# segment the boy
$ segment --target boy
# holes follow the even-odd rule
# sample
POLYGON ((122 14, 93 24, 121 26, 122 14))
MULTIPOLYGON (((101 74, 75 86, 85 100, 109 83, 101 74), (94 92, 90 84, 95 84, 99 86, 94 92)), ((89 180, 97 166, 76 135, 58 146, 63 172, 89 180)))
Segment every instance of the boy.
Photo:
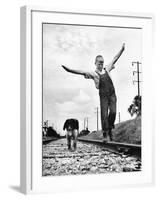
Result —
POLYGON ((104 63, 104 61, 103 56, 100 55, 96 56, 95 60, 96 70, 93 72, 86 72, 82 70, 74 70, 69 68, 62 65, 63 68, 67 71, 76 74, 83 75, 85 78, 94 80, 96 88, 99 90, 100 103, 101 117, 101 121, 103 136, 105 142, 108 135, 110 139, 112 142, 112 129, 114 128, 114 124, 116 116, 116 104, 117 100, 115 92, 115 89, 112 80, 110 76, 110 71, 115 68, 114 64, 115 64, 125 49, 125 44, 123 43, 122 47, 118 53, 108 65, 104 68, 103 69, 104 63))

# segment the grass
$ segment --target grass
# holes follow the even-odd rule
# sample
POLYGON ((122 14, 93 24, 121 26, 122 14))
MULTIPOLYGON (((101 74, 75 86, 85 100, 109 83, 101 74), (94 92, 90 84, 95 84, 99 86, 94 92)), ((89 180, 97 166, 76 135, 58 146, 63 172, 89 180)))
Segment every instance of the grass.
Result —
MULTIPOLYGON (((141 117, 137 117, 134 119, 125 121, 115 125, 115 130, 114 128, 112 132, 113 134, 113 141, 118 142, 128 143, 137 144, 141 144, 141 117)), ((102 133, 101 131, 93 131, 89 135, 82 137, 84 138, 98 140, 98 139, 101 140, 103 138, 102 133)))

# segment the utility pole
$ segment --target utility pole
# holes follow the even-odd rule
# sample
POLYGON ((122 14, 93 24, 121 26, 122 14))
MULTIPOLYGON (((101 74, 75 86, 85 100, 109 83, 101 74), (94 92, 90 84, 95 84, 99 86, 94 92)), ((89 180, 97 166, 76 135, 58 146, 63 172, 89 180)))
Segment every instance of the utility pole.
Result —
POLYGON ((52 124, 52 128, 55 129, 55 126, 53 122, 52 124))
POLYGON ((86 117, 85 120, 85 125, 86 123, 85 127, 87 130, 88 126, 88 117, 86 117))
POLYGON ((138 96, 140 96, 140 81, 141 83, 140 78, 140 74, 141 72, 139 70, 139 65, 142 64, 138 61, 136 62, 132 62, 132 66, 136 65, 137 67, 137 71, 133 71, 133 75, 135 75, 136 72, 137 74, 137 80, 133 80, 133 85, 136 81, 138 85, 138 96))
POLYGON ((84 120, 84 131, 87 127, 88 129, 88 117, 85 117, 84 120))
POLYGON ((98 120, 99 122, 98 117, 98 113, 99 111, 97 106, 96 108, 97 120, 97 132, 98 130, 98 120))
POLYGON ((120 117, 120 112, 118 113, 119 115, 119 124, 121 120, 120 117))

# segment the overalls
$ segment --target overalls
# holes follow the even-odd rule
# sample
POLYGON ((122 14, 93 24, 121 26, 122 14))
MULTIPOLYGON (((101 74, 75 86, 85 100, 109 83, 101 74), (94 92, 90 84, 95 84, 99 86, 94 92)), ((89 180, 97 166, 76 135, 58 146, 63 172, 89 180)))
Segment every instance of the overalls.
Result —
POLYGON ((106 70, 104 74, 99 74, 100 77, 99 82, 99 92, 100 100, 101 118, 101 122, 103 133, 104 138, 106 136, 106 132, 110 131, 113 127, 114 129, 114 124, 116 116, 116 101, 117 101, 114 87, 113 83, 107 71, 106 70))

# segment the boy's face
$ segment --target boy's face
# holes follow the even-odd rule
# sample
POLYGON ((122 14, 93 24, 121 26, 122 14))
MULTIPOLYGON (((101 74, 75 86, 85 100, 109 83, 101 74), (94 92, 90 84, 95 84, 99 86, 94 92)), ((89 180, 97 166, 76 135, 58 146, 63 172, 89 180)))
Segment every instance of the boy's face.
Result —
POLYGON ((102 56, 100 58, 99 56, 96 60, 95 64, 98 70, 101 71, 102 71, 104 63, 104 60, 102 56))

